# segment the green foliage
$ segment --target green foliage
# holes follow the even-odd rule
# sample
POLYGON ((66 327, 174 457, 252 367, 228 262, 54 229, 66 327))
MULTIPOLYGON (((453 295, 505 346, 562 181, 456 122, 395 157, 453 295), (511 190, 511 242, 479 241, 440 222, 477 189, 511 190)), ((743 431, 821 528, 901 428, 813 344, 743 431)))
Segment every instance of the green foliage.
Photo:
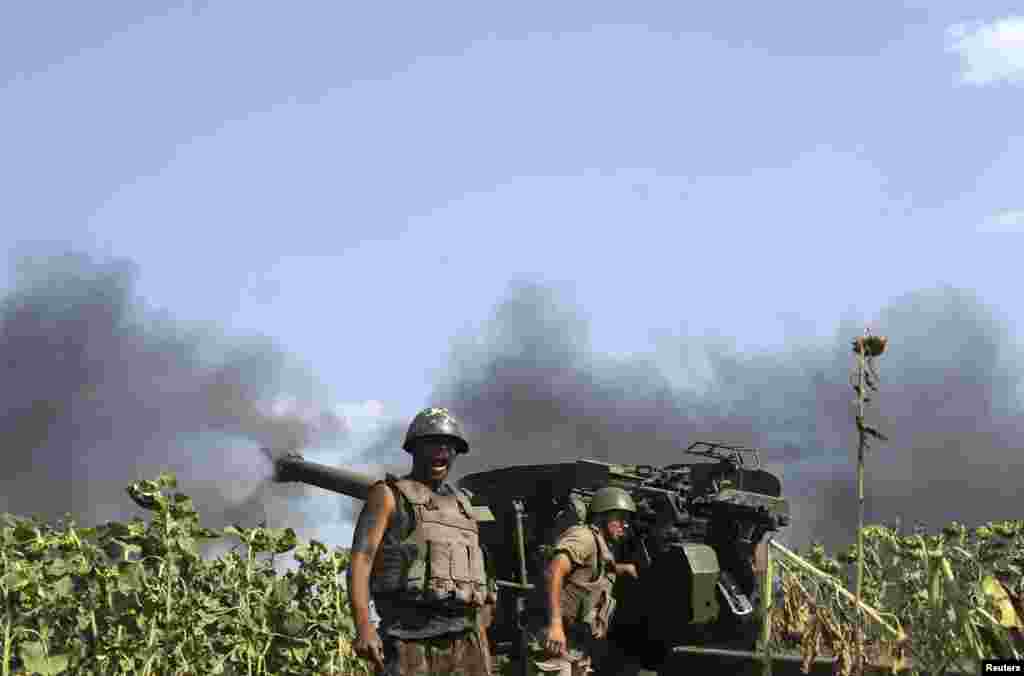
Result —
POLYGON ((346 552, 313 541, 300 545, 293 530, 231 526, 219 533, 203 527, 189 497, 175 491, 175 476, 166 473, 153 481, 139 481, 128 488, 129 497, 151 517, 85 529, 70 520, 54 525, 4 514, 0 526, 0 593, 3 612, 0 631, 3 653, 2 675, 71 673, 87 676, 131 674, 282 674, 369 674, 364 662, 353 657, 349 642, 354 630, 341 577, 349 562, 346 552), (200 557, 198 543, 225 537, 240 541, 232 551, 212 561, 200 557), (274 556, 294 550, 299 568, 278 576, 273 567, 274 556))
MULTIPOLYGON (((880 612, 884 620, 900 626, 908 636, 906 643, 898 646, 877 623, 867 622, 867 638, 873 661, 887 657, 899 665, 904 657, 913 665, 911 672, 944 673, 952 668, 972 670, 977 660, 996 657, 1020 657, 1024 647, 1018 627, 1024 615, 1024 521, 1003 521, 970 529, 956 522, 933 534, 921 530, 907 536, 885 526, 868 526, 863 530, 864 554, 863 601, 880 612)), ((852 638, 844 631, 859 622, 854 605, 812 575, 779 561, 782 591, 776 607, 777 621, 773 629, 774 649, 818 649, 822 643, 815 637, 815 646, 808 646, 806 638, 814 634, 817 623, 822 625, 824 642, 840 650, 853 648, 844 643, 852 638), (832 623, 837 630, 833 641, 823 625, 832 623)), ((856 545, 839 557, 831 557, 817 544, 802 554, 803 558, 850 588, 854 583, 848 570, 857 560, 856 545)))
MULTIPOLYGON (((348 554, 315 541, 300 543, 291 529, 230 526, 219 533, 202 526, 189 497, 177 492, 173 475, 162 475, 153 481, 139 481, 127 489, 130 497, 149 517, 84 529, 70 519, 53 525, 10 515, 0 516, 0 640, 4 656, 0 676, 19 674, 77 674, 87 676, 198 674, 369 675, 367 664, 352 655, 353 624, 341 578, 349 563, 348 554), (225 538, 238 542, 232 551, 210 561, 199 556, 199 542, 225 538), (273 568, 274 557, 292 551, 299 567, 280 576, 273 568)), ((1013 605, 1024 597, 1024 522, 1005 521, 970 529, 955 523, 934 534, 903 535, 886 526, 865 527, 863 600, 909 635, 907 644, 897 647, 876 623, 867 622, 867 638, 872 660, 909 658, 914 668, 935 673, 985 657, 1012 656, 1023 648, 1008 628, 1024 610, 1013 605)), ((773 629, 773 650, 803 649, 806 655, 824 649, 845 656, 843 665, 851 664, 852 628, 858 620, 854 606, 819 579, 780 561, 773 629)), ((802 557, 849 588, 856 548, 835 558, 816 545, 802 557)))

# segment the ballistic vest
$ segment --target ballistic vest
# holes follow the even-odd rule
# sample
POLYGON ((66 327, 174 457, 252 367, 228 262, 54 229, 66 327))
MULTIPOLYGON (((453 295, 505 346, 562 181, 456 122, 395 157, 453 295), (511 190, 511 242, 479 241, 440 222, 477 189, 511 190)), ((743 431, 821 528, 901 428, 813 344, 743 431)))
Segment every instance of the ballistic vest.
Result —
POLYGON ((374 561, 370 582, 371 593, 376 597, 395 601, 454 608, 480 607, 496 601, 496 589, 488 583, 484 554, 480 546, 478 528, 468 497, 456 489, 452 495, 439 495, 420 482, 388 476, 385 481, 403 497, 412 508, 414 519, 413 529, 404 537, 382 542, 374 561))
POLYGON ((578 623, 588 626, 592 637, 600 639, 606 636, 615 606, 615 602, 612 593, 616 578, 614 557, 599 528, 593 525, 573 527, 587 529, 594 536, 597 547, 593 564, 588 567, 578 567, 565 578, 562 591, 561 610, 563 620, 567 625, 578 623))

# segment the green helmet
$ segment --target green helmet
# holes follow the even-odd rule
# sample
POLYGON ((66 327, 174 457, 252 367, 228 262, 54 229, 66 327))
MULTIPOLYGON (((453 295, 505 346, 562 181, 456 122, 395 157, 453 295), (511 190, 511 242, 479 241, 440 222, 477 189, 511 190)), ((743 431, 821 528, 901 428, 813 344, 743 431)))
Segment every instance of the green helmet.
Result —
POLYGON ((461 454, 468 453, 469 445, 463 434, 460 423, 446 408, 433 407, 422 410, 415 416, 408 429, 402 448, 412 454, 415 441, 422 438, 442 436, 457 441, 457 452, 461 454))
POLYGON ((636 509, 635 503, 629 493, 623 489, 610 486, 602 488, 595 492, 591 500, 589 510, 591 514, 598 514, 604 512, 615 510, 620 510, 635 513, 636 509))

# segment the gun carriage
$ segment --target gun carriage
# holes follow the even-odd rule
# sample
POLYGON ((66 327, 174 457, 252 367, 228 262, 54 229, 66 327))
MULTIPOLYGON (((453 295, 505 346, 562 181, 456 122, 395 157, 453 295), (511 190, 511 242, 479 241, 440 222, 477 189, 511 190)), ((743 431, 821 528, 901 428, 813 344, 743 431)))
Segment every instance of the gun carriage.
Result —
MULTIPOLYGON (((643 664, 647 669, 662 670, 681 645, 753 650, 757 629, 754 608, 757 574, 765 555, 765 535, 789 525, 789 506, 777 477, 761 468, 757 449, 715 442, 695 442, 684 451, 694 461, 662 466, 610 463, 584 459, 574 462, 502 467, 465 476, 456 483, 473 493, 482 543, 499 587, 498 611, 489 632, 497 653, 519 654, 526 612, 537 612, 543 578, 543 550, 564 528, 584 520, 591 495, 604 485, 618 486, 630 492, 637 506, 630 534, 617 548, 616 559, 636 563, 640 579, 620 578, 616 586, 617 609, 609 633, 609 645, 623 660, 643 664)), ((294 453, 277 461, 277 481, 299 481, 364 500, 373 479, 364 475, 308 462, 294 453)))

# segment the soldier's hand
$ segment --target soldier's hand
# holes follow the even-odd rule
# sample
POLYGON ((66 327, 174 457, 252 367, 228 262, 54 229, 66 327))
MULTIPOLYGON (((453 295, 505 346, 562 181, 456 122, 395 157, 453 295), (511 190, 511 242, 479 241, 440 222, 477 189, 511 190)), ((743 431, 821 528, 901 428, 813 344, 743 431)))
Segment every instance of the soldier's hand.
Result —
POLYGON ((546 630, 545 635, 544 648, 551 656, 562 657, 567 654, 567 641, 563 625, 559 622, 551 624, 546 630))
POLYGON ((353 650, 357 656, 370 661, 382 671, 384 668, 384 657, 383 644, 375 627, 371 624, 358 630, 356 639, 353 645, 353 650))
POLYGON ((621 574, 627 575, 635 579, 639 578, 637 567, 634 563, 627 563, 622 565, 621 574))

